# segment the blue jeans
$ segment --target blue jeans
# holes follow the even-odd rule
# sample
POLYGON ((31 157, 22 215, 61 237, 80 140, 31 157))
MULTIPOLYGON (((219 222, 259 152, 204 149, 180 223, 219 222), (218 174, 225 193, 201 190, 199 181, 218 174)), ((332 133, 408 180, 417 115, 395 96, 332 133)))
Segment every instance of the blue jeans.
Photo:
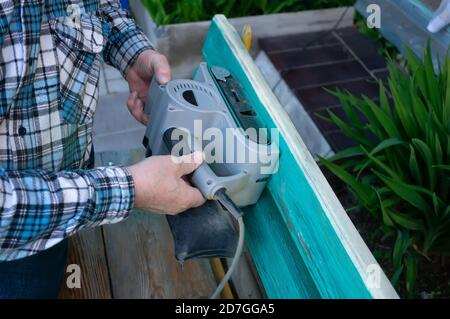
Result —
POLYGON ((66 239, 60 243, 51 248, 29 257, 24 258, 7 262, 0 262, 0 299, 23 298, 37 298, 42 299, 57 298, 59 292, 64 278, 66 260, 68 248, 68 240, 66 239))

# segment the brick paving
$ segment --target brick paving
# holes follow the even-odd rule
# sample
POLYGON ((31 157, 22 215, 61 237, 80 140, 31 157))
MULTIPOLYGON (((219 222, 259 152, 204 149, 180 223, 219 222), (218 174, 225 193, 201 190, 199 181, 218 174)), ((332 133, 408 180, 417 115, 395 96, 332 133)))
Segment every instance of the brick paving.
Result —
POLYGON ((344 115, 342 108, 339 104, 338 99, 326 92, 324 88, 332 90, 339 88, 350 92, 358 96, 364 95, 376 101, 378 94, 378 88, 377 79, 385 80, 387 75, 386 59, 378 54, 378 45, 367 38, 356 29, 350 27, 337 30, 331 33, 312 33, 288 35, 276 37, 259 39, 260 45, 292 92, 296 96, 322 133, 334 151, 339 151, 353 144, 335 125, 321 119, 316 114, 327 115, 327 108, 340 115, 344 115))

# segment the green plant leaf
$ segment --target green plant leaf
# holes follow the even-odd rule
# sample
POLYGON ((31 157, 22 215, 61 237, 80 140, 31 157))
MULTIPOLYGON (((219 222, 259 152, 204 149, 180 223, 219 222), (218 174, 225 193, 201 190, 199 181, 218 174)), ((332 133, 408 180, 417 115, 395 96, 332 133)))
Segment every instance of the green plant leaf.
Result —
POLYGON ((370 165, 372 162, 373 161, 369 158, 358 164, 354 166, 354 172, 356 172, 356 178, 359 180, 362 175, 365 171, 370 165))
POLYGON ((420 66, 421 68, 422 63, 416 56, 411 49, 407 46, 405 46, 405 50, 408 63, 407 65, 410 72, 412 74, 416 73, 420 66))
POLYGON ((435 216, 439 216, 439 214, 441 203, 436 193, 433 193, 432 197, 433 203, 433 211, 435 214, 435 216))
POLYGON ((421 120, 421 119, 425 119, 428 117, 427 112, 428 112, 427 108, 420 97, 413 81, 412 80, 409 84, 409 91, 411 96, 412 104, 412 111, 414 112, 414 116, 417 120, 418 126, 419 131, 415 133, 418 134, 422 134, 426 131, 426 127, 421 120))
POLYGON ((364 145, 367 144, 367 139, 363 136, 359 135, 355 130, 353 130, 351 126, 346 123, 340 118, 331 111, 327 110, 328 113, 330 118, 333 122, 335 124, 343 131, 345 135, 346 135, 351 139, 360 143, 364 145))
POLYGON ((336 161, 338 160, 360 156, 364 155, 364 153, 359 146, 354 146, 356 147, 351 147, 341 151, 328 158, 328 160, 332 161, 336 161))
POLYGON ((380 106, 384 111, 386 114, 391 115, 391 109, 389 101, 387 96, 386 91, 384 84, 381 80, 378 81, 379 89, 379 96, 380 106))
POLYGON ((417 278, 418 268, 418 258, 416 253, 408 253, 405 258, 406 274, 405 278, 406 284, 406 288, 408 295, 409 299, 413 297, 415 292, 415 286, 417 278))
POLYGON ((396 271, 402 267, 402 261, 405 254, 408 249, 411 245, 411 240, 409 234, 409 232, 404 230, 398 230, 396 240, 394 245, 393 254, 393 261, 394 271, 396 271))
POLYGON ((338 89, 336 91, 332 91, 326 88, 324 88, 324 90, 338 98, 340 103, 343 108, 345 113, 351 122, 355 129, 362 130, 364 126, 355 110, 355 108, 348 92, 345 93, 338 89))
POLYGON ((441 170, 445 170, 450 171, 450 165, 446 165, 442 164, 443 165, 433 165, 433 167, 441 170))
POLYGON ((401 203, 402 203, 403 200, 394 194, 393 195, 391 191, 389 188, 386 196, 391 196, 392 194, 392 197, 385 197, 383 200, 383 204, 385 208, 388 208, 395 207, 401 203))
MULTIPOLYGON (((382 127, 379 123, 368 104, 362 99, 355 97, 354 95, 348 94, 346 97, 351 105, 363 115, 368 121, 365 127, 369 129, 379 140, 383 140, 386 136, 385 137, 384 131, 382 127)), ((360 143, 366 146, 371 145, 370 140, 365 143, 360 143)))
POLYGON ((379 125, 378 126, 383 128, 386 133, 387 133, 387 138, 398 138, 401 136, 393 120, 389 113, 385 112, 382 108, 378 107, 373 101, 365 96, 362 96, 364 100, 371 109, 372 112, 375 116, 378 121, 379 125))
MULTIPOLYGON (((443 152, 439 137, 437 133, 435 133, 434 153, 435 163, 438 164, 442 164, 443 162, 443 152)), ((432 166, 433 168, 433 165, 432 166)))
POLYGON ((394 223, 390 217, 388 213, 385 208, 384 204, 378 191, 376 189, 375 191, 377 195, 382 213, 382 217, 383 223, 387 226, 391 227, 395 226, 394 223))
POLYGON ((415 138, 412 141, 413 146, 418 150, 425 162, 425 167, 428 173, 429 182, 429 186, 431 190, 434 190, 436 185, 436 177, 435 172, 433 166, 433 156, 431 151, 427 144, 422 141, 422 140, 415 138))
POLYGON ((373 163, 385 172, 389 174, 392 178, 394 178, 398 180, 401 179, 399 175, 381 160, 375 156, 367 152, 364 147, 361 147, 366 154, 373 163))
MULTIPOLYGON (((447 154, 447 159, 450 159, 450 137, 447 141, 447 148, 446 146, 447 152, 446 152, 447 154)), ((449 127, 450 129, 450 126, 449 127)), ((449 133, 450 135, 450 132, 449 133)))
POLYGON ((415 152, 414 148, 410 145, 410 150, 409 167, 410 171, 416 182, 418 182, 419 185, 422 185, 422 178, 421 174, 422 174, 419 167, 415 153, 415 152))
POLYGON ((398 281, 403 272, 404 268, 404 267, 402 264, 394 273, 390 280, 392 285, 395 287, 398 287, 398 281))
POLYGON ((380 152, 385 150, 393 146, 402 145, 406 144, 405 142, 398 138, 391 138, 384 140, 371 150, 369 154, 373 156, 380 152))
POLYGON ((437 84, 437 80, 434 69, 434 64, 432 60, 432 56, 430 44, 430 40, 428 39, 427 47, 424 53, 424 65, 426 80, 428 95, 431 103, 436 109, 439 114, 440 112, 441 100, 439 90, 437 84))
MULTIPOLYGON (((381 142, 375 147, 372 150, 369 154, 372 156, 393 146, 405 144, 406 143, 397 138, 391 138, 381 142)), ((372 159, 369 158, 360 164, 355 166, 355 170, 354 170, 357 174, 357 179, 360 179, 359 178, 366 168, 372 163, 372 159)), ((365 155, 368 152, 364 152, 365 155)))
POLYGON ((357 181, 355 177, 343 169, 338 165, 331 162, 322 157, 319 157, 319 162, 323 165, 334 174, 338 177, 344 182, 351 187, 351 188, 362 202, 365 207, 369 207, 373 205, 374 199, 374 193, 371 188, 357 181))
POLYGON ((444 68, 444 73, 446 77, 446 85, 444 89, 446 93, 445 102, 444 101, 443 112, 443 123, 446 124, 447 128, 450 128, 450 54, 448 53, 447 52, 446 58, 446 62, 444 68))
POLYGON ((412 103, 408 100, 410 100, 407 90, 398 83, 394 82, 393 78, 388 80, 392 96, 394 101, 395 113, 398 118, 408 137, 415 137, 417 133, 417 129, 418 127, 410 111, 409 107, 412 103))
POLYGON ((448 205, 444 212, 443 217, 445 219, 449 218, 450 216, 450 205, 448 205))
POLYGON ((406 214, 404 214, 391 210, 389 214, 392 220, 399 225, 407 229, 411 230, 415 230, 424 231, 424 227, 423 222, 422 220, 416 219, 406 214))
POLYGON ((417 188, 410 185, 402 182, 383 175, 375 170, 372 170, 374 174, 378 176, 384 183, 388 187, 397 195, 402 198, 413 206, 425 212, 430 211, 430 207, 420 194, 417 192, 417 188))

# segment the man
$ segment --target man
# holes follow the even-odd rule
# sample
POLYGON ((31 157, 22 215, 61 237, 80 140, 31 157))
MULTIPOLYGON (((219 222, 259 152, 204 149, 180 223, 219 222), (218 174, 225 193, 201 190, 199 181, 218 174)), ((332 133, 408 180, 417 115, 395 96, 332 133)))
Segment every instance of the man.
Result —
POLYGON ((144 102, 152 75, 162 84, 170 79, 170 69, 165 57, 154 51, 148 40, 116 0, 62 0, 58 1, 30 0, 12 1, 0 0, 0 203, 0 298, 27 297, 56 297, 63 278, 67 243, 66 238, 82 229, 123 220, 133 207, 173 214, 203 204, 204 200, 200 192, 184 181, 183 176, 192 172, 202 161, 201 154, 188 155, 184 161, 174 161, 168 156, 155 156, 129 167, 86 168, 92 165, 92 124, 98 97, 98 82, 101 59, 119 69, 128 82, 131 94, 128 100, 128 108, 135 118, 145 125, 148 120, 143 112, 144 102))

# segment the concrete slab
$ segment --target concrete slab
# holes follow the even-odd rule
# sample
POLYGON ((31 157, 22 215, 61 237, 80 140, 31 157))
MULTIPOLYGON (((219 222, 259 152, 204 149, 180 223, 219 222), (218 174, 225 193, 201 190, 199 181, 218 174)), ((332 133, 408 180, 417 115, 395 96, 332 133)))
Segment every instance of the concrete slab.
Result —
POLYGON ((105 95, 108 94, 107 85, 106 87, 106 82, 104 74, 103 67, 102 67, 100 71, 99 86, 99 96, 105 95))
POLYGON ((125 150, 142 147, 142 141, 145 131, 145 126, 136 121, 133 116, 129 113, 126 103, 128 96, 128 92, 123 93, 100 96, 94 120, 94 143, 95 151, 98 152, 120 150, 125 150))
POLYGON ((122 79, 122 74, 118 70, 111 66, 106 64, 104 64, 104 73, 106 80, 122 79))
POLYGON ((124 93, 124 92, 128 93, 129 91, 128 83, 121 77, 119 78, 106 80, 107 90, 108 88, 108 93, 112 94, 115 93, 124 93))

